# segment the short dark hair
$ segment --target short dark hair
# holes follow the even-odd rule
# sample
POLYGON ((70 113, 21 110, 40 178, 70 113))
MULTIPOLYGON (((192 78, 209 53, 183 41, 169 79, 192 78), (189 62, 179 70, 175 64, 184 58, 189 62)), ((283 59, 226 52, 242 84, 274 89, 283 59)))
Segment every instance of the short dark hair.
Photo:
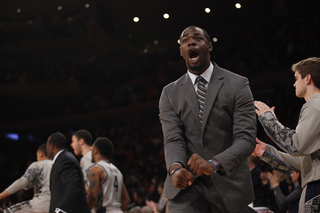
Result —
POLYGON ((38 147, 37 151, 39 151, 43 153, 46 157, 48 157, 47 153, 46 144, 45 142, 44 144, 42 144, 38 147))
POLYGON ((203 31, 206 38, 208 42, 211 42, 211 39, 209 35, 206 30, 203 29, 203 28, 197 27, 203 30, 201 31, 203 31))
POLYGON ((111 157, 111 156, 113 152, 114 147, 112 141, 105 137, 98 137, 95 141, 94 143, 95 149, 96 147, 100 154, 101 155, 107 158, 111 157))
MULTIPOLYGON (((208 33, 207 32, 207 31, 200 27, 196 26, 190 26, 185 29, 185 30, 192 27, 201 29, 203 31, 204 35, 208 42, 211 42, 211 39, 208 33)), ((179 42, 181 38, 182 37, 179 37, 179 42)))
POLYGON ((320 89, 320 58, 316 57, 311 57, 292 65, 292 71, 294 72, 298 71, 300 74, 302 79, 306 77, 307 73, 311 75, 311 78, 315 86, 320 89))
POLYGON ((66 149, 67 147, 67 140, 65 136, 63 134, 59 133, 54 133, 50 135, 49 139, 49 143, 53 144, 56 148, 61 149, 66 149))
POLYGON ((73 135, 78 139, 78 140, 83 139, 87 145, 91 146, 92 144, 92 136, 89 131, 88 131, 84 129, 76 131, 73 135))

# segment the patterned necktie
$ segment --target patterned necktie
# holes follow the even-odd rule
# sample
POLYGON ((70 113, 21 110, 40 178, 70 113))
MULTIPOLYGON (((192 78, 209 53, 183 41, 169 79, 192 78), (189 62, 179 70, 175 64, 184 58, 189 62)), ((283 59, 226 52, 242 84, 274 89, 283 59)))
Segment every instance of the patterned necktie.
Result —
POLYGON ((204 79, 200 76, 198 76, 196 80, 198 82, 197 91, 198 92, 196 92, 199 105, 199 119, 201 124, 202 124, 204 108, 205 98, 207 90, 205 86, 205 79, 204 79))

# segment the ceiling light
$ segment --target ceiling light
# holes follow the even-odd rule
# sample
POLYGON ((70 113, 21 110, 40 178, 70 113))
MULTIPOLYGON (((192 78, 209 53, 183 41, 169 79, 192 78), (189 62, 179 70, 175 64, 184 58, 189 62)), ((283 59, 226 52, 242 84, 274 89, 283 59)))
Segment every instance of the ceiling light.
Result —
POLYGON ((58 6, 57 8, 58 10, 62 10, 62 6, 58 6))
POLYGON ((134 17, 133 20, 135 22, 139 22, 139 18, 138 17, 134 17))
POLYGON ((20 13, 21 11, 21 9, 19 7, 17 10, 17 13, 20 13))
POLYGON ((219 40, 215 37, 211 40, 213 40, 213 42, 217 42, 219 40))
POLYGON ((166 13, 162 16, 166 19, 170 18, 169 17, 169 14, 166 13))
POLYGON ((235 6, 238 10, 239 9, 241 8, 241 4, 240 3, 236 3, 235 6))
POLYGON ((85 8, 89 8, 90 6, 89 2, 88 4, 87 2, 85 5, 85 8))
POLYGON ((205 8, 205 12, 208 13, 212 12, 211 11, 210 8, 205 8))

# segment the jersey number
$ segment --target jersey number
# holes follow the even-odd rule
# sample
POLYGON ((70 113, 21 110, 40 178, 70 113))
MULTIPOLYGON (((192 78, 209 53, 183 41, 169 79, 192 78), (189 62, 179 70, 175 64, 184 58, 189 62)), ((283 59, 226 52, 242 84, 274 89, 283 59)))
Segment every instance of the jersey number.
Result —
POLYGON ((115 176, 114 182, 114 186, 116 190, 117 193, 118 190, 118 186, 119 188, 117 176, 115 176))

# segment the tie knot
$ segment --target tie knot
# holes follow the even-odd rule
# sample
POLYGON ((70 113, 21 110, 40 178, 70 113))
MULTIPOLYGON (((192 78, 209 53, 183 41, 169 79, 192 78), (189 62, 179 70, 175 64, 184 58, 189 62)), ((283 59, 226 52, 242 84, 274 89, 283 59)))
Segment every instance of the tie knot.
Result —
POLYGON ((203 77, 202 76, 198 76, 196 79, 196 82, 202 81, 203 79, 203 77))
POLYGON ((198 76, 196 79, 196 83, 204 85, 207 83, 205 79, 201 76, 198 76))

